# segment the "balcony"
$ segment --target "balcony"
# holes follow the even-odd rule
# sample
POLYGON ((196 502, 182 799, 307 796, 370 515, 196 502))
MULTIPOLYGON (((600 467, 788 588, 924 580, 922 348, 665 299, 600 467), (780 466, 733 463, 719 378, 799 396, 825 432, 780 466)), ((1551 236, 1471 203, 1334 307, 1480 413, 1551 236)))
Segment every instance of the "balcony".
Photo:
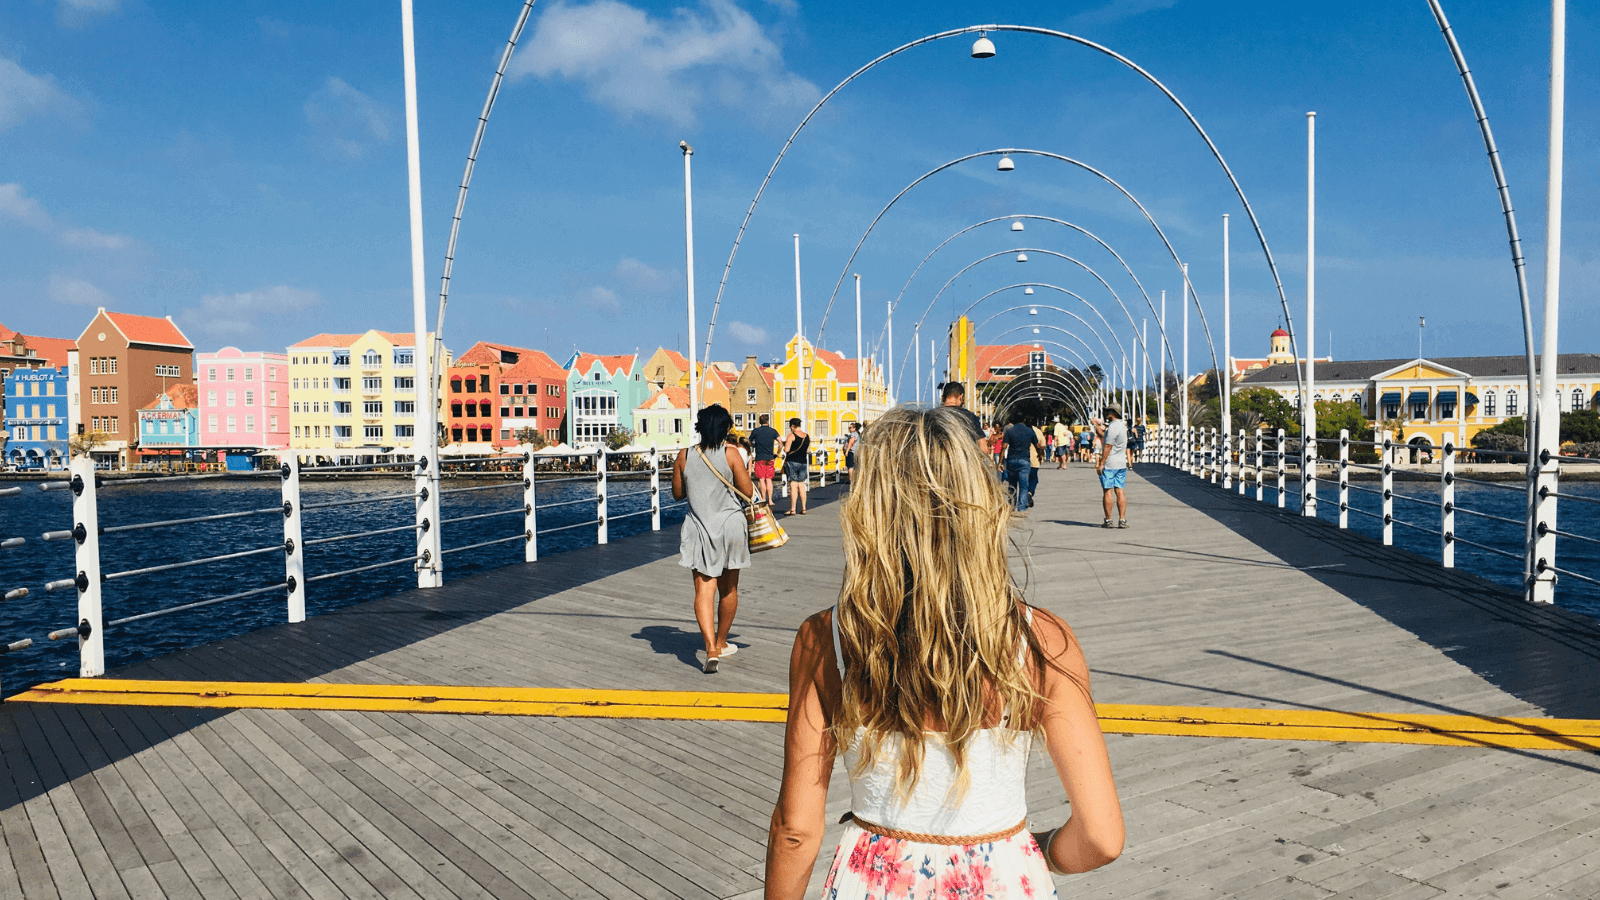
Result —
POLYGON ((381 383, 376 386, 368 386, 364 384, 362 392, 364 396, 382 396, 383 390, 381 383))
POLYGON ((352 414, 349 412, 336 412, 332 414, 335 419, 348 419, 352 417, 352 414))
POLYGON ((332 393, 338 395, 348 395, 351 393, 351 389, 347 387, 343 388, 336 387, 332 389, 332 393))

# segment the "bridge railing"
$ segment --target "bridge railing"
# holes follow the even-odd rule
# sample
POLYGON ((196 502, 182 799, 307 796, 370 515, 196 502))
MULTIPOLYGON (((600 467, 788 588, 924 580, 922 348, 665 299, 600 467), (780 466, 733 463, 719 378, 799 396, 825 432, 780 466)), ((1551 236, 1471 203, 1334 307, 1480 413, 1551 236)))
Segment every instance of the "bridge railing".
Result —
MULTIPOLYGON (((1579 560, 1600 558, 1600 537, 1570 528, 1560 529, 1548 521, 1533 521, 1462 505, 1457 485, 1518 494, 1523 509, 1531 510, 1536 475, 1510 482, 1465 476, 1458 469, 1465 454, 1476 463, 1499 460, 1526 466, 1528 453, 1461 448, 1448 433, 1438 448, 1401 443, 1392 432, 1382 429, 1373 441, 1353 440, 1346 429, 1335 439, 1289 437, 1281 428, 1274 433, 1238 431, 1237 443, 1214 428, 1170 426, 1152 428, 1157 462, 1246 496, 1252 488, 1255 500, 1287 508, 1289 474, 1299 485, 1298 509, 1305 515, 1318 515, 1320 472, 1331 467, 1335 480, 1336 514, 1331 517, 1341 529, 1349 529, 1352 514, 1371 521, 1384 545, 1394 545, 1395 527, 1437 537, 1441 566, 1455 567, 1457 545, 1523 563, 1523 582, 1545 572, 1600 587, 1600 571, 1577 571, 1575 562, 1560 566, 1554 551, 1529 562, 1526 548, 1530 534, 1580 543, 1588 552, 1573 554, 1579 560), (1426 480, 1438 484, 1438 499, 1395 490, 1397 474, 1404 481, 1426 480), (1352 470, 1367 473, 1378 486, 1351 483, 1352 470), (1422 455, 1419 466, 1405 467, 1400 457, 1409 453, 1422 455), (1352 494, 1373 497, 1372 504, 1352 503, 1352 494)), ((1600 497, 1561 490, 1558 483, 1536 488, 1540 497, 1600 505, 1600 497)), ((1541 457, 1540 466, 1549 472, 1560 466, 1600 466, 1600 459, 1565 455, 1541 457)))
MULTIPOLYGON (((535 451, 525 446, 514 452, 489 456, 459 456, 435 460, 394 458, 388 462, 325 465, 301 463, 309 452, 283 451, 276 468, 260 472, 175 475, 114 479, 98 476, 91 458, 72 459, 67 480, 41 482, 40 490, 71 493, 71 527, 43 532, 42 540, 72 542, 75 573, 45 582, 44 591, 76 593, 77 622, 48 632, 49 641, 77 638, 81 677, 104 674, 106 632, 131 624, 248 598, 283 597, 286 622, 305 621, 307 592, 318 582, 409 564, 419 574, 419 584, 440 583, 445 556, 503 545, 520 545, 525 562, 538 559, 540 536, 593 527, 598 544, 608 543, 612 523, 649 515, 651 531, 661 529, 662 512, 683 502, 661 502, 662 453, 654 449, 535 451), (121 513, 139 508, 137 499, 116 496, 122 488, 146 484, 239 477, 280 482, 279 503, 224 512, 106 526, 100 524, 104 505, 122 505, 121 513), (282 555, 282 577, 215 596, 107 618, 102 586, 127 579, 142 579, 241 559, 282 555), (202 523, 229 522, 256 518, 280 519, 282 540, 241 549, 231 545, 208 555, 186 556, 180 551, 193 543, 171 537, 173 530, 202 523), (414 522, 343 531, 322 523, 311 538, 304 515, 324 510, 377 508, 408 502, 415 511, 414 522), (326 560, 349 558, 332 553, 339 544, 410 532, 397 550, 358 560, 356 565, 308 575, 307 557, 327 553, 326 560), (301 487, 310 480, 325 485, 362 477, 388 475, 408 479, 404 490, 302 501, 301 487), (102 536, 155 531, 152 541, 170 559, 151 565, 128 565, 126 547, 102 548, 102 536), (513 523, 507 534, 445 547, 443 536, 502 519, 513 523), (490 501, 489 511, 447 511, 442 501, 480 493, 509 494, 508 502, 490 501), (577 523, 539 527, 539 512, 573 506, 594 511, 577 523), (541 491, 572 482, 593 487, 574 499, 566 488, 559 499, 540 500, 541 491), (629 497, 644 500, 641 510, 611 512, 617 504, 639 505, 629 497)), ((0 654, 28 648, 33 642, 27 639, 0 645, 0 654)), ((4 589, 5 600, 29 596, 28 587, 4 589)), ((24 546, 24 537, 0 539, 0 550, 24 546)), ((20 494, 21 487, 0 488, 0 499, 20 494)))

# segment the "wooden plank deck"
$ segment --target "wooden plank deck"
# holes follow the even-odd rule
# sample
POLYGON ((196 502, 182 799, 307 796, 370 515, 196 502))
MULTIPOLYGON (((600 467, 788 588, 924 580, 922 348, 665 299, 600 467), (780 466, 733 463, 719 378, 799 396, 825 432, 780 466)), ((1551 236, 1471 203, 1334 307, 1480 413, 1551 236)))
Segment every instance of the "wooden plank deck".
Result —
MULTIPOLYGON (((766 829, 781 767, 781 726, 760 723, 535 718, 398 713, 61 706, 7 702, 0 710, 0 897, 453 897, 758 898, 766 829)), ((1030 556, 1032 600, 1067 617, 1085 644, 1102 703, 1600 718, 1600 628, 1582 617, 1528 606, 1487 582, 1148 466, 1131 477, 1131 529, 1102 531, 1091 470, 1043 471, 1038 506, 1018 530, 1030 556)), ((1109 742, 1130 828, 1126 853, 1109 868, 1059 880, 1063 897, 1600 897, 1600 762, 1594 754, 1427 746, 1112 735, 1109 742)), ((808 614, 832 603, 840 579, 837 520, 823 490, 810 517, 784 520, 794 540, 745 572, 734 639, 744 649, 711 678, 693 660, 699 642, 673 532, 646 536, 506 568, 143 662, 113 674, 130 678, 749 691, 783 691, 792 630, 808 614)), ((1029 787, 1033 822, 1056 825, 1068 812, 1047 760, 1035 759, 1029 787)), ((838 772, 829 810, 835 820, 849 803, 838 772)))

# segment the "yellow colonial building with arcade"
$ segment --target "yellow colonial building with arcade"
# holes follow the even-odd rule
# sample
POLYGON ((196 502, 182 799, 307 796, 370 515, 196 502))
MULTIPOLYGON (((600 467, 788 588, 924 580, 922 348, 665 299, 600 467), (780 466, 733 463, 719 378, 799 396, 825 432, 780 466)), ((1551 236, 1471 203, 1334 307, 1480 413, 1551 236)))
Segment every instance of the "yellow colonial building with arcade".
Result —
POLYGON ((864 409, 867 424, 889 409, 888 394, 881 369, 873 359, 860 360, 847 358, 828 350, 815 348, 804 338, 797 335, 787 343, 785 360, 774 368, 773 397, 774 426, 785 432, 788 419, 801 418, 816 447, 834 449, 844 436, 851 422, 856 422, 864 409))

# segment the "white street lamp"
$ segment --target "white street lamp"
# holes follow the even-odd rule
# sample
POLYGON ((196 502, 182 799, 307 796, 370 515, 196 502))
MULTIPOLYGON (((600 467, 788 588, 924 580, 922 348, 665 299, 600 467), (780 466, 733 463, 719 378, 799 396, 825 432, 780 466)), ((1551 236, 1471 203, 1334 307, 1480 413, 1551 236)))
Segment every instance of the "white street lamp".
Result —
MULTIPOLYGON (((1037 307, 1030 307, 1029 312, 1030 317, 1039 315, 1037 307)), ((1032 288, 1029 288, 1027 292, 1032 294, 1032 288)))
POLYGON ((1034 293, 1034 289, 1030 286, 1030 287, 1025 288, 1024 295, 1031 295, 1034 293))
POLYGON ((1020 263, 1024 263, 1028 261, 1027 253, 1018 253, 1016 258, 1016 262, 1020 263))
POLYGON ((1021 232, 1025 230, 1024 224, 1021 220, 1012 222, 1010 230, 1014 232, 1021 232))
POLYGON ((986 32, 980 32, 980 38, 973 43, 971 50, 971 57, 977 59, 985 59, 994 57, 997 53, 993 42, 986 37, 986 32))
POLYGON ((1003 155, 997 165, 997 171, 1012 171, 1015 167, 1014 163, 1008 155, 1003 155))

